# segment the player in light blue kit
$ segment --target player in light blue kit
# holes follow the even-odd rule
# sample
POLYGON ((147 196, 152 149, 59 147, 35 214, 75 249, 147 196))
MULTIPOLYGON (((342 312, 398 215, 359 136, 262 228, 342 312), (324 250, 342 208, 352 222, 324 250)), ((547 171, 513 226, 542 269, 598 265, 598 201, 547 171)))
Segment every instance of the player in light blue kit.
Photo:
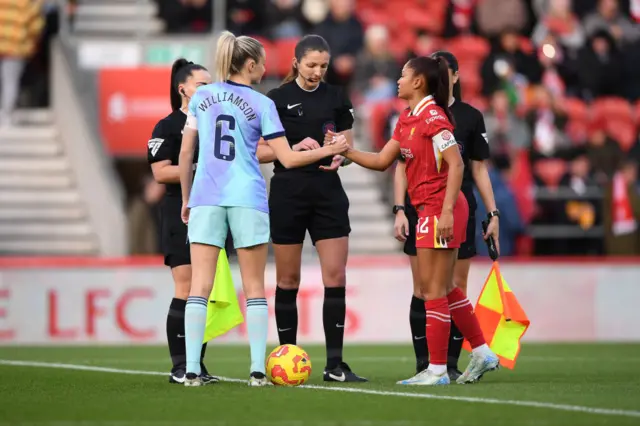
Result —
POLYGON ((250 37, 242 36, 237 38, 229 32, 223 32, 217 42, 216 61, 216 83, 200 87, 190 101, 179 159, 180 176, 183 196, 182 219, 187 224, 192 263, 192 282, 185 313, 185 331, 187 366, 185 386, 200 386, 200 353, 204 334, 208 299, 213 285, 218 256, 230 229, 237 252, 247 306, 246 317, 251 353, 250 386, 262 386, 270 384, 265 375, 265 364, 268 312, 264 289, 264 278, 267 256, 267 244, 270 238, 267 193, 256 152, 261 138, 268 144, 260 149, 272 149, 280 162, 287 168, 297 168, 345 152, 348 148, 346 141, 310 151, 292 152, 287 140, 273 101, 251 88, 251 84, 259 83, 265 71, 265 52, 261 43, 250 37), (197 136, 199 140, 199 157, 195 177, 192 182, 192 161, 197 136))

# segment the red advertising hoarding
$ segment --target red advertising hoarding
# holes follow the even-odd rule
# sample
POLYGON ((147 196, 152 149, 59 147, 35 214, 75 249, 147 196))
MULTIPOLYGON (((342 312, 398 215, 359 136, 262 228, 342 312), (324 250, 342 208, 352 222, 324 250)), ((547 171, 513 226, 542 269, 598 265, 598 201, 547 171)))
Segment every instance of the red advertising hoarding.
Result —
POLYGON ((99 103, 100 129, 102 137, 107 149, 113 156, 126 157, 146 156, 147 144, 156 123, 171 112, 169 95, 170 79, 170 68, 136 68, 134 69, 102 69, 99 73, 99 103))

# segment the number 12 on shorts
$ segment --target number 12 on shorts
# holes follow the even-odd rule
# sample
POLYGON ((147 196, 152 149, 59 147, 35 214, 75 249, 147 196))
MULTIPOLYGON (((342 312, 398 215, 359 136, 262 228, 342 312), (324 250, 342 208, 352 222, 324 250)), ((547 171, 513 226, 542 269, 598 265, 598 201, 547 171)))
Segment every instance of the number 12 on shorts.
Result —
POLYGON ((429 216, 425 217, 419 217, 416 229, 416 247, 429 248, 447 248, 447 241, 442 239, 438 240, 435 234, 438 221, 437 216, 429 216))

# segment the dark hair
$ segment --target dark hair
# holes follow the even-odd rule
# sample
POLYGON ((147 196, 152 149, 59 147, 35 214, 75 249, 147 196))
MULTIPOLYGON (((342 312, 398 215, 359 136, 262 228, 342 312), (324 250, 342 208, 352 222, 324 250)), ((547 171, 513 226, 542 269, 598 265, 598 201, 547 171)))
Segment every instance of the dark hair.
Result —
MULTIPOLYGON (((430 56, 435 59, 442 58, 446 60, 449 69, 454 73, 459 72, 459 64, 457 58, 451 52, 445 51, 437 51, 430 56)), ((452 96, 457 100, 462 101, 461 90, 461 86, 460 79, 453 85, 452 96)))
MULTIPOLYGON (((326 40, 321 36, 311 34, 313 35, 308 35, 299 40, 295 47, 294 54, 297 62, 300 63, 303 57, 310 51, 325 52, 330 53, 330 48, 326 40)), ((296 66, 292 64, 292 68, 288 75, 284 79, 282 84, 288 83, 296 79, 298 75, 298 70, 296 66)))
POLYGON ((412 69, 415 75, 423 76, 426 84, 427 95, 432 95, 437 105, 441 107, 444 111, 451 124, 455 126, 454 118, 449 107, 449 78, 447 61, 442 58, 435 58, 421 56, 408 61, 407 66, 412 69))
POLYGON ((179 58, 172 64, 171 76, 170 99, 172 110, 175 111, 181 108, 182 104, 182 97, 178 90, 178 86, 183 83, 185 83, 188 77, 192 76, 193 71, 202 70, 206 70, 206 68, 202 66, 186 60, 185 58, 179 58))

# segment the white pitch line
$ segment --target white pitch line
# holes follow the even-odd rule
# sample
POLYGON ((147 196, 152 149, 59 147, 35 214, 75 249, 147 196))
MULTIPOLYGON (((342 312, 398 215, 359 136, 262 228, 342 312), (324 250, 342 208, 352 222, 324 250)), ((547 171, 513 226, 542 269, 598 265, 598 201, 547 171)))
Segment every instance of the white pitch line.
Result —
MULTIPOLYGON (((488 398, 453 396, 419 393, 384 391, 358 388, 310 385, 303 385, 298 388, 338 392, 353 393, 382 396, 391 396, 465 402, 498 405, 506 405, 549 409, 553 410, 626 417, 640 418, 640 411, 601 408, 532 401, 516 400, 508 400, 488 398)), ((58 363, 52 363, 29 361, 7 360, 0 360, 0 365, 65 369, 135 375, 167 376, 167 372, 129 370, 103 367, 58 363)), ((222 381, 241 383, 245 384, 246 380, 233 378, 220 377, 222 381)))

